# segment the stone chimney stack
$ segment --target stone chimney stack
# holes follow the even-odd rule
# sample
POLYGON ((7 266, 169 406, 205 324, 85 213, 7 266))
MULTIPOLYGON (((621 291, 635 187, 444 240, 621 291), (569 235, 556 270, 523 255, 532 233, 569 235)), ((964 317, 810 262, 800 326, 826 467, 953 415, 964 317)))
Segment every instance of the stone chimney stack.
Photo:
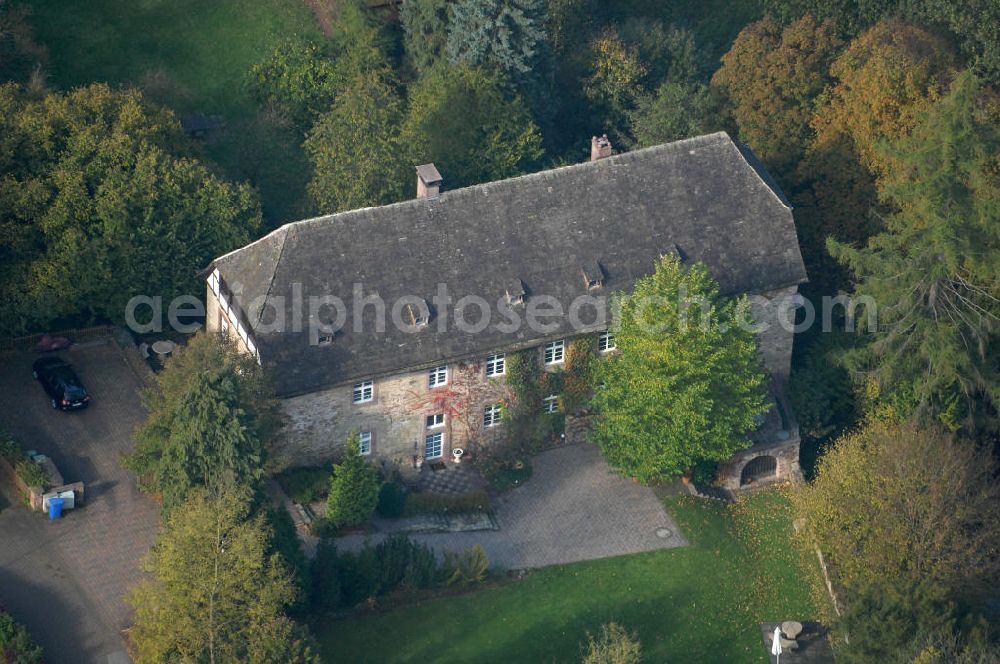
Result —
POLYGON ((606 133, 600 137, 596 136, 592 137, 591 152, 591 162, 596 161, 613 155, 613 149, 606 133))
POLYGON ((417 179, 416 198, 436 198, 440 193, 442 177, 432 162, 431 164, 420 165, 416 167, 417 179))

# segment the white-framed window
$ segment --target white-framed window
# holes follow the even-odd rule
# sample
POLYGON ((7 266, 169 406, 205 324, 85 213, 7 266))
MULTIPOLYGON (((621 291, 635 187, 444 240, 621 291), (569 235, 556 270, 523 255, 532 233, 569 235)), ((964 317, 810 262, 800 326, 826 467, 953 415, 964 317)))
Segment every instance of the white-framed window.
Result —
POLYGON ((436 432, 425 435, 425 444, 424 459, 434 459, 443 456, 443 432, 436 432))
POLYGON ((373 400, 373 381, 369 380, 356 383, 353 388, 353 403, 365 403, 373 400))
POLYGON ((610 332, 605 332, 600 335, 598 342, 598 346, 599 352, 607 352, 616 349, 615 340, 614 335, 610 332))
POLYGON ((501 422, 501 416, 502 412, 500 403, 485 406, 483 422, 484 427, 493 427, 499 425, 501 422))
POLYGON ((544 351, 544 360, 545 364, 558 364, 564 362, 565 346, 565 341, 563 340, 554 341, 546 343, 544 351))
POLYGON ((445 422, 445 416, 443 413, 426 415, 426 428, 430 429, 434 428, 443 427, 445 422))
POLYGON ((558 412, 559 402, 559 397, 556 395, 551 395, 543 399, 543 412, 547 414, 552 414, 558 412))
POLYGON ((358 435, 360 454, 365 455, 370 455, 372 450, 372 432, 368 431, 361 431, 358 435))
POLYGON ((486 363, 486 377, 495 377, 505 375, 505 354, 495 354, 488 356, 486 363))
POLYGON ((448 372, 446 364, 441 366, 432 368, 428 370, 428 384, 430 388, 438 387, 447 384, 448 372))

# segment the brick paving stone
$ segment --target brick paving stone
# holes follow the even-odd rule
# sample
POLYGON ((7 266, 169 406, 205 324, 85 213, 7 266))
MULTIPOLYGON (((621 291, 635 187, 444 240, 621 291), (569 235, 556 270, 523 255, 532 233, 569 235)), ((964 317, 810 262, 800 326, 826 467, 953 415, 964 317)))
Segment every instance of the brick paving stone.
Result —
MULTIPOLYGON (((138 491, 135 477, 121 466, 121 455, 131 450, 133 429, 146 416, 137 394, 141 384, 112 341, 106 340, 74 347, 59 354, 72 363, 94 399, 87 410, 67 414, 52 410, 42 389, 31 377, 31 364, 39 355, 28 353, 0 355, 0 426, 13 434, 25 448, 36 449, 52 458, 67 481, 85 481, 86 505, 54 523, 13 503, 0 511, 0 604, 27 625, 46 652, 46 661, 108 664, 129 661, 120 631, 130 624, 130 611, 124 600, 128 588, 143 578, 137 563, 153 543, 160 522, 158 505, 138 491)), ((7 492, 8 503, 17 500, 7 492)))
MULTIPOLYGON (((529 481, 499 498, 495 505, 495 515, 500 531, 421 534, 411 536, 437 550, 463 550, 479 544, 484 547, 493 567, 504 569, 522 569, 574 562, 686 545, 685 539, 652 490, 613 474, 594 445, 580 444, 549 450, 531 459, 533 473, 529 481)), ((377 534, 370 537, 355 535, 338 539, 338 547, 344 550, 358 550, 367 538, 374 543, 385 536, 377 534)))

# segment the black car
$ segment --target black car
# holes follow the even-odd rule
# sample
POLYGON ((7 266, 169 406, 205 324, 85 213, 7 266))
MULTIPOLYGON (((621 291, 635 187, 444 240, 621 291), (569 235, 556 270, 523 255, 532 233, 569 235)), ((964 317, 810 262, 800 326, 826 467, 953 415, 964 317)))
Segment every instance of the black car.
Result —
POLYGON ((72 410, 84 408, 89 404, 90 398, 71 365, 56 357, 50 357, 37 360, 33 363, 33 375, 41 384, 51 399, 51 404, 53 408, 64 410, 72 410))

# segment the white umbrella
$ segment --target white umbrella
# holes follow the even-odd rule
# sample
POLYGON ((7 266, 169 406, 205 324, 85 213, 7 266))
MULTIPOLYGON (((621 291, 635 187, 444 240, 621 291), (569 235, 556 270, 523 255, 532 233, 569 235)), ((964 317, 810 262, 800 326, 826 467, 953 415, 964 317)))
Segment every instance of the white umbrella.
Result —
POLYGON ((774 630, 771 650, 771 654, 776 656, 776 662, 780 662, 780 654, 782 653, 781 638, 781 632, 780 627, 776 626, 774 630))

